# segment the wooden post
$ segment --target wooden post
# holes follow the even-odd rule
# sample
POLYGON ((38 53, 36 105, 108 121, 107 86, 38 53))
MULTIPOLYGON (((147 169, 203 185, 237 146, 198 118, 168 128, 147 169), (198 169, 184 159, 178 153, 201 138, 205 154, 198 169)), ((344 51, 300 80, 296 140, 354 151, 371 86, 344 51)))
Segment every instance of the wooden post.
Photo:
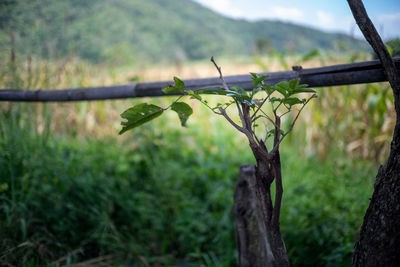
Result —
POLYGON ((255 267, 276 266, 269 242, 268 241, 265 227, 256 198, 255 187, 256 180, 255 175, 255 166, 252 165, 241 166, 236 189, 234 195, 234 203, 232 212, 235 218, 236 226, 236 236, 239 260, 239 267, 255 267))

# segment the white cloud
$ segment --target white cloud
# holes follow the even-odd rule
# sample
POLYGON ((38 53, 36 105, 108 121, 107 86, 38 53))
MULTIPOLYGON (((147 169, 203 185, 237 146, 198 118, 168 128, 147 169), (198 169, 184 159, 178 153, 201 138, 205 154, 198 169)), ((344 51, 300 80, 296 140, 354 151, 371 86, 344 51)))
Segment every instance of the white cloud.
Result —
POLYGON ((317 25, 318 25, 323 28, 335 28, 337 25, 337 21, 335 21, 334 16, 330 13, 321 10, 317 10, 319 11, 316 11, 317 25))
POLYGON ((349 15, 342 16, 339 18, 332 13, 322 10, 317 10, 315 13, 315 20, 310 20, 310 24, 318 28, 329 31, 334 31, 346 33, 351 34, 355 34, 354 30, 356 25, 352 16, 347 16, 349 15))
POLYGON ((400 37, 400 13, 393 13, 391 14, 385 14, 379 15, 376 19, 372 18, 373 22, 374 22, 375 26, 385 40, 386 39, 396 37, 400 37))
POLYGON ((250 20, 267 19, 275 19, 283 21, 299 22, 304 20, 304 13, 300 9, 291 7, 277 6, 271 6, 273 7, 258 9, 254 9, 244 14, 246 18, 250 20))
MULTIPOLYGON (((308 8, 301 5, 298 7, 288 6, 288 3, 280 5, 283 1, 276 1, 268 7, 261 7, 257 6, 258 1, 249 1, 245 6, 241 0, 195 0, 195 1, 224 15, 236 18, 242 18, 250 20, 268 19, 285 21, 309 26, 331 32, 339 32, 348 33, 359 37, 363 37, 350 13, 343 14, 333 13, 333 11, 320 9, 316 11, 309 7, 308 8)), ((400 36, 400 13, 393 13, 389 14, 383 14, 376 17, 371 17, 376 27, 384 39, 400 36)))
POLYGON ((383 14, 379 16, 378 15, 378 20, 386 21, 389 22, 393 23, 398 22, 400 21, 400 13, 395 13, 393 14, 383 14))
POLYGON ((303 19, 304 16, 302 11, 296 8, 290 8, 278 6, 275 6, 270 9, 267 15, 266 13, 266 17, 274 18, 282 20, 286 20, 295 21, 303 19))
POLYGON ((195 0, 198 2, 203 5, 208 7, 222 14, 232 17, 243 17, 243 12, 239 9, 234 7, 231 0, 195 0))

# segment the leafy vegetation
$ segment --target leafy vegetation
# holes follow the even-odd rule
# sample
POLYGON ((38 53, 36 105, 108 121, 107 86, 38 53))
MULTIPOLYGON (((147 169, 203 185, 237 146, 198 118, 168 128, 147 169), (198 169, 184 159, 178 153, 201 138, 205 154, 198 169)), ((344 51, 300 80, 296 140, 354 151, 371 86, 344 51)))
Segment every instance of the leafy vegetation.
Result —
MULTIPOLYGON (((210 118, 210 112, 193 104, 196 115, 187 120, 188 128, 175 127, 180 122, 176 114, 166 112, 162 117, 117 141, 115 135, 121 126, 117 122, 121 108, 143 103, 142 100, 128 101, 106 101, 59 104, 1 103, 0 111, 0 265, 11 263, 18 266, 45 266, 58 261, 60 265, 95 260, 116 265, 175 265, 236 266, 235 240, 231 212, 233 191, 240 165, 253 163, 245 141, 220 120, 210 118)), ((289 135, 283 144, 282 161, 287 162, 283 169, 285 194, 283 200, 281 227, 292 264, 298 266, 347 266, 359 228, 373 188, 373 179, 378 167, 371 159, 379 160, 388 148, 393 123, 391 95, 385 83, 317 89, 319 98, 311 102, 298 123, 297 135, 289 135)), ((73 58, 67 60, 19 62, 1 70, 0 81, 1 87, 14 88, 52 88, 125 83, 134 77, 147 80, 166 79, 176 72, 175 68, 140 70, 119 73, 101 66, 93 66, 73 58)), ((285 65, 300 64, 304 66, 341 63, 369 58, 359 53, 339 56, 321 52, 306 63, 301 62, 302 56, 270 55, 259 59, 274 65, 275 70, 282 70, 285 65)), ((229 74, 256 68, 251 63, 239 60, 229 74)), ((204 76, 211 75, 203 65, 188 65, 204 76)), ((166 99, 152 99, 157 106, 164 106, 173 101, 166 99)), ((209 103, 213 103, 214 96, 203 96, 209 103)), ((183 73, 188 77, 193 77, 194 73, 183 73)))
POLYGON ((390 51, 392 56, 400 56, 400 38, 396 38, 387 41, 386 44, 390 51))
MULTIPOLYGON (((135 266, 146 264, 156 265, 203 264, 207 266, 235 266, 236 254, 233 219, 231 215, 232 198, 239 165, 251 162, 251 157, 242 141, 238 142, 233 133, 207 135, 206 130, 190 128, 184 131, 177 129, 170 122, 160 121, 162 127, 143 126, 132 138, 118 144, 113 137, 101 140, 68 138, 52 134, 49 126, 41 133, 32 130, 36 128, 33 120, 28 120, 35 111, 32 106, 21 104, 2 111, 0 122, 0 184, 1 190, 0 211, 0 261, 20 265, 42 266, 55 261, 64 264, 94 259, 115 263, 129 263, 135 266)), ((346 159, 321 161, 314 157, 305 157, 289 144, 282 156, 287 165, 283 169, 286 192, 282 217, 282 226, 291 259, 295 266, 343 266, 347 264, 372 186, 371 175, 377 169, 370 164, 346 159)), ((212 127, 215 132, 227 131, 225 125, 218 123, 212 127)))
MULTIPOLYGON (((226 18, 192 1, 172 0, 167 1, 157 0, 138 1, 122 0, 109 1, 103 0, 78 1, 74 0, 61 1, 46 0, 9 0, 0 2, 0 51, 6 52, 12 46, 20 56, 34 55, 39 58, 61 58, 72 55, 95 62, 104 62, 116 65, 125 65, 140 61, 151 62, 158 62, 162 60, 177 61, 187 59, 198 59, 207 58, 211 55, 225 56, 240 55, 249 55, 258 50, 260 40, 266 39, 271 49, 304 53, 316 49, 331 50, 337 48, 338 41, 358 50, 362 47, 366 47, 363 42, 342 34, 329 34, 313 29, 288 23, 273 21, 251 22, 226 18)), ((2 52, 2 61, 8 56, 2 52)))

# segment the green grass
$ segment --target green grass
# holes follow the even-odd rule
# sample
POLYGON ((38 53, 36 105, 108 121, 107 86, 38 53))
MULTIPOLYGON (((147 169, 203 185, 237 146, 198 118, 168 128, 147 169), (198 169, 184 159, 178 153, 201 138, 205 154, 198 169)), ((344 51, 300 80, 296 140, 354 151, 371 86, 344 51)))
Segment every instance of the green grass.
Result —
MULTIPOLYGON (((219 120, 206 120, 197 116, 193 118, 188 129, 179 128, 175 115, 143 127, 123 138, 117 136, 100 139, 52 133, 49 128, 51 110, 44 109, 39 122, 34 121, 36 110, 31 105, 21 104, 3 108, 0 117, 0 264, 10 263, 19 266, 45 266, 58 261, 60 265, 94 259, 107 260, 114 265, 139 266, 148 264, 154 266, 236 266, 237 259, 232 212, 233 193, 240 165, 254 162, 245 140, 219 120)), ((353 247, 372 189, 372 180, 376 173, 376 166, 333 153, 327 155, 325 161, 303 155, 299 139, 292 138, 283 144, 282 159, 285 191, 282 212, 282 231, 293 266, 348 266, 353 247)))

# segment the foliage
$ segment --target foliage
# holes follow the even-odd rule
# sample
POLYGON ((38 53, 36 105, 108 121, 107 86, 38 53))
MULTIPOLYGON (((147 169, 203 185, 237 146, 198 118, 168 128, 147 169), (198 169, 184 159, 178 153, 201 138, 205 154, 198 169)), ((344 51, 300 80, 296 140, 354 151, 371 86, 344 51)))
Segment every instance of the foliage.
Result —
MULTIPOLYGON (((211 60, 220 74, 220 79, 223 85, 222 89, 212 89, 185 90, 185 82, 174 76, 175 84, 162 89, 164 93, 175 93, 186 94, 199 101, 216 114, 222 116, 237 130, 245 135, 256 160, 257 160, 255 177, 257 185, 256 190, 258 207, 262 212, 261 218, 264 223, 266 231, 264 234, 267 239, 276 265, 291 266, 282 239, 280 229, 280 210, 283 190, 282 186, 281 163, 279 152, 279 147, 284 138, 291 132, 302 110, 311 99, 316 97, 315 91, 308 88, 307 84, 299 85, 300 79, 295 79, 288 81, 282 81, 272 86, 263 81, 269 76, 265 75, 260 76, 255 73, 251 73, 254 89, 249 93, 237 86, 229 87, 225 81, 220 68, 212 56, 211 60), (232 98, 212 108, 199 94, 209 93, 232 98), (294 118, 286 131, 281 124, 282 118, 291 112, 294 105, 302 105, 294 118), (232 120, 232 116, 227 114, 227 109, 235 103, 241 123, 238 124, 232 120), (265 136, 262 140, 256 133, 256 129, 262 118, 264 120, 265 128, 265 136), (271 185, 274 181, 276 187, 274 204, 272 204, 271 191, 271 185), (313 93, 311 97, 301 99, 296 96, 303 93, 313 93), (254 99, 255 95, 260 92, 265 92, 264 98, 254 99), (267 148, 268 137, 273 137, 271 148, 267 148), (272 114, 268 115, 264 103, 272 110, 272 114), (260 185, 266 187, 261 189, 260 185)), ((121 117, 127 120, 121 123, 123 127, 120 134, 136 127, 159 116, 165 109, 144 103, 133 107, 124 112, 121 117)), ((181 96, 171 104, 171 109, 177 112, 183 126, 185 125, 188 118, 193 112, 189 105, 183 102, 177 102, 183 97, 181 96)))
MULTIPOLYGON (((177 115, 165 113, 163 119, 144 125, 120 142, 115 142, 115 134, 120 125, 109 123, 118 119, 121 107, 133 105, 130 100, 126 101, 34 105, 30 104, 0 104, 0 266, 6 260, 15 265, 42 266, 66 255, 66 260, 60 264, 75 263, 114 254, 112 265, 127 264, 138 266, 148 263, 155 265, 176 265, 188 263, 209 266, 235 266, 235 242, 230 207, 239 165, 253 162, 245 143, 224 121, 212 119, 206 109, 198 108, 192 99, 195 114, 188 122, 191 127, 184 129, 177 128, 177 115), (79 248, 83 248, 85 254, 81 254, 79 248)), ((373 158, 375 153, 384 154, 388 148, 393 125, 391 94, 385 83, 317 89, 320 98, 304 110, 295 135, 289 135, 283 146, 282 160, 287 163, 283 168, 285 188, 284 207, 281 217, 284 237, 292 263, 297 266, 346 266, 373 188, 373 177, 377 170, 376 164, 359 159, 373 158), (297 144, 304 144, 305 150, 297 144)), ((31 63, 17 61, 18 65, 0 69, 1 88, 50 88, 103 85, 126 82, 132 76, 153 80, 170 77, 176 69, 163 66, 167 73, 160 76, 158 68, 125 73, 120 68, 118 73, 100 66, 94 66, 73 58, 64 61, 56 60, 49 62, 32 59, 31 63)), ((342 63, 348 61, 369 59, 341 51, 337 54, 323 53, 305 66, 342 63)), ((281 70, 280 59, 271 55, 261 60, 274 64, 272 70, 281 70)), ((250 63, 241 61, 230 74, 254 67, 250 63)), ((281 55, 288 65, 301 60, 296 56, 281 55)), ((167 105, 172 99, 154 100, 157 106, 167 105)), ((196 71, 209 75, 204 66, 199 70, 196 64, 196 71)), ((215 97, 201 96, 211 104, 215 97)), ((139 104, 143 100, 135 100, 134 105, 139 104)))
POLYGON ((62 58, 72 54, 93 62, 107 62, 113 64, 128 64, 132 61, 159 62, 163 60, 175 60, 182 56, 189 59, 198 59, 205 58, 212 54, 225 55, 248 55, 252 53, 261 38, 269 40, 271 47, 281 52, 291 50, 298 52, 305 52, 316 48, 332 50, 339 39, 355 50, 365 46, 363 42, 342 34, 329 34, 314 29, 287 23, 272 21, 251 22, 226 18, 192 1, 170 0, 166 2, 161 0, 136 1, 124 0, 111 1, 101 0, 79 1, 73 0, 9 0, 0 2, 0 51, 9 50, 12 45, 9 35, 11 31, 15 36, 15 50, 24 57, 30 54, 40 58, 62 58), (292 40, 297 40, 294 48, 292 40))
POLYGON ((400 38, 397 38, 389 40, 386 43, 386 45, 390 48, 391 54, 393 57, 396 56, 400 56, 400 38))
MULTIPOLYGON (((52 111, 48 105, 45 114, 48 118, 42 133, 38 133, 35 120, 28 120, 37 112, 31 105, 19 104, 2 111, 0 119, 0 262, 18 265, 42 266, 60 259, 60 264, 77 263, 110 255, 108 264, 155 265, 179 265, 236 266, 234 226, 231 214, 232 197, 239 165, 251 161, 251 154, 220 122, 214 130, 220 133, 209 137, 205 130, 190 128, 184 131, 177 129, 171 123, 163 122, 162 131, 148 123, 133 133, 133 138, 118 144, 114 138, 99 140, 88 137, 84 139, 54 135, 50 129, 52 111)), ((329 160, 323 162, 315 158, 304 157, 289 142, 282 153, 283 160, 287 163, 283 170, 287 189, 284 197, 285 207, 282 216, 282 225, 291 258, 295 266, 346 266, 372 187, 371 174, 377 170, 371 165, 335 155, 329 160)))
MULTIPOLYGON (((305 105, 312 99, 316 97, 315 90, 308 88, 308 84, 300 84, 300 79, 295 79, 288 81, 282 81, 272 86, 263 81, 269 77, 265 75, 260 76, 255 73, 250 73, 254 88, 251 92, 246 92, 244 89, 237 86, 228 87, 223 78, 220 67, 216 64, 213 58, 210 58, 219 72, 221 81, 223 86, 219 89, 211 88, 203 88, 195 90, 185 90, 185 85, 183 81, 176 77, 174 77, 175 84, 161 89, 165 94, 176 93, 185 95, 200 102, 214 113, 224 117, 239 131, 246 135, 252 146, 252 140, 259 145, 265 146, 269 137, 274 137, 273 147, 270 151, 276 151, 284 138, 292 131, 293 127, 305 105), (229 98, 223 102, 213 107, 206 100, 202 98, 201 94, 210 94, 229 98), (281 121, 284 116, 291 113, 296 105, 300 105, 296 116, 289 124, 288 129, 284 130, 281 121), (235 103, 241 122, 242 127, 235 123, 227 113, 227 109, 235 103), (258 138, 256 132, 261 120, 265 126, 264 131, 265 135, 264 139, 258 138), (299 98, 298 95, 312 93, 311 97, 305 98, 299 98), (263 104, 269 103, 270 115, 263 104), (264 96, 259 96, 262 91, 264 96)), ((120 123, 123 127, 120 134, 137 127, 160 116, 166 110, 170 108, 177 113, 182 125, 185 126, 188 118, 193 112, 190 106, 183 102, 178 101, 183 97, 181 96, 165 109, 152 104, 143 103, 132 107, 121 114, 121 117, 127 120, 120 123)))

